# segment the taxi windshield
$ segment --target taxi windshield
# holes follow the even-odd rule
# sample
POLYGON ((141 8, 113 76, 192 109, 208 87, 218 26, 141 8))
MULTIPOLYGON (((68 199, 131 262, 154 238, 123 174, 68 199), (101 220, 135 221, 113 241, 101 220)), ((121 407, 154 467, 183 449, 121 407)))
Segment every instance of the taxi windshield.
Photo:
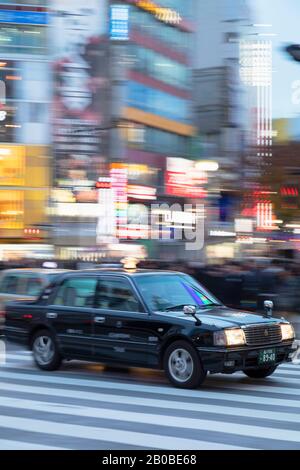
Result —
POLYGON ((153 311, 162 311, 164 312, 181 311, 185 305, 193 305, 198 309, 202 309, 208 307, 223 305, 218 300, 194 279, 191 276, 183 274, 173 274, 153 275, 147 275, 137 276, 135 281, 148 307, 153 311))

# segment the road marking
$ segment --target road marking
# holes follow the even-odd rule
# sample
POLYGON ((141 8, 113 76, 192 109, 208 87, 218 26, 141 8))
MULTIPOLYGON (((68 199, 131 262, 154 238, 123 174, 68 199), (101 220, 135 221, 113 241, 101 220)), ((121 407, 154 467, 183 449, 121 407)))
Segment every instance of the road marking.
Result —
MULTIPOLYGON (((300 400, 296 400, 281 398, 263 397, 255 395, 252 392, 248 395, 241 395, 220 391, 204 391, 180 390, 166 387, 164 388, 160 387, 160 392, 155 390, 159 387, 151 387, 152 391, 151 396, 154 392, 159 395, 192 398, 218 400, 229 401, 237 403, 256 404, 275 406, 282 406, 290 408, 295 408, 299 409, 300 404, 300 400)), ((122 383, 111 383, 111 387, 105 382, 98 382, 79 379, 78 380, 56 377, 48 377, 30 374, 8 373, 4 373, 0 371, 0 377, 9 380, 11 384, 0 384, 0 387, 5 390, 14 388, 17 385, 10 381, 14 379, 21 379, 24 381, 31 381, 45 384, 70 385, 77 387, 89 387, 97 389, 111 389, 111 393, 107 396, 118 399, 124 395, 113 395, 112 392, 122 390, 122 392, 135 391, 130 384, 122 383)), ((76 397, 72 396, 75 398, 80 396, 94 400, 99 396, 99 391, 95 392, 76 390, 76 397)), ((30 386, 22 384, 17 387, 23 387, 23 391, 33 393, 37 390, 37 386, 30 386)), ((49 387, 41 387, 41 394, 48 394, 49 387)), ((64 394, 64 389, 55 388, 57 396, 59 396, 61 389, 64 394)), ((71 393, 75 391, 66 390, 71 393)), ((173 400, 168 403, 173 403, 173 400)))
MULTIPOLYGON (((259 410, 243 408, 227 406, 181 402, 150 398, 121 396, 96 392, 77 391, 75 396, 73 390, 38 387, 14 384, 0 383, 0 391, 18 392, 24 394, 35 394, 48 397, 73 398, 80 400, 89 400, 99 402, 105 402, 125 405, 150 407, 169 410, 176 410, 225 415, 232 416, 262 419, 286 422, 300 423, 300 415, 292 413, 263 410, 259 410)), ((15 398, 16 402, 6 401, 10 399, 2 396, 1 401, 1 406, 6 406, 6 403, 19 403, 20 399, 15 398)), ((58 406, 69 406, 63 403, 58 406)), ((23 403, 25 397, 20 401, 23 403)), ((300 410, 300 402, 298 406, 300 410)))
MULTIPOLYGON (((272 385, 272 378, 267 379, 270 385, 251 384, 250 379, 245 379, 246 383, 237 382, 236 384, 231 383, 229 376, 226 379, 219 383, 214 378, 210 383, 209 379, 202 389, 198 390, 179 390, 170 386, 142 385, 138 384, 126 383, 126 390, 133 392, 159 393, 160 394, 177 396, 179 395, 197 399, 201 398, 201 393, 205 392, 209 394, 212 389, 226 389, 250 392, 260 392, 289 395, 295 395, 299 396, 299 388, 280 387, 272 385)), ((10 372, 0 368, 0 377, 27 380, 32 380, 47 383, 70 385, 89 387, 96 388, 105 388, 124 391, 124 382, 116 382, 105 380, 100 377, 99 381, 87 379, 83 379, 79 377, 74 379, 62 377, 55 375, 48 376, 35 374, 30 375, 18 372, 10 372)))
POLYGON ((1 427, 33 432, 48 434, 59 436, 101 441, 132 445, 154 449, 175 450, 181 449, 182 450, 231 450, 248 449, 245 447, 237 446, 191 439, 180 438, 173 436, 157 435, 149 433, 143 433, 106 428, 54 422, 41 420, 0 415, 0 419, 1 427))
POLYGON ((190 429, 201 431, 217 432, 241 436, 276 440, 300 443, 300 432, 292 430, 282 429, 279 427, 267 427, 225 422, 216 420, 199 419, 156 414, 117 410, 102 408, 93 408, 85 406, 66 406, 62 407, 55 403, 43 402, 21 399, 23 400, 1 397, 1 406, 17 409, 23 409, 35 411, 43 413, 50 413, 89 418, 104 419, 160 426, 179 429, 190 429))
MULTIPOLYGON (((295 395, 299 397, 299 388, 294 388, 284 387, 278 386, 277 381, 275 385, 271 378, 268 379, 268 385, 266 384, 263 385, 259 383, 231 383, 230 381, 221 383, 216 380, 211 382, 208 381, 205 385, 205 389, 209 390, 210 388, 223 390, 224 389, 230 390, 234 392, 239 391, 249 391, 247 392, 255 391, 271 393, 278 394, 291 395, 295 395)), ((289 380, 285 379, 280 379, 280 383, 295 383, 299 386, 299 379, 293 379, 289 380)))
POLYGON ((28 355, 32 355, 32 351, 27 349, 15 349, 7 348, 7 352, 8 354, 12 353, 13 354, 28 355))
POLYGON ((287 376, 291 375, 300 376, 300 370, 296 370, 278 369, 277 370, 274 374, 273 377, 275 377, 279 375, 287 375, 287 376))
MULTIPOLYGON (((266 385, 267 382, 271 382, 273 386, 275 380, 283 384, 299 384, 299 379, 294 377, 290 377, 290 375, 294 375, 295 373, 285 371, 281 371, 281 372, 275 373, 271 376, 265 379, 257 379, 253 378, 253 379, 246 377, 245 374, 238 372, 233 375, 227 376, 225 380, 230 384, 234 385, 239 384, 241 379, 245 381, 251 381, 250 385, 253 385, 253 382, 259 382, 259 386, 262 385, 266 385), (290 378, 278 376, 278 373, 288 376, 290 378)), ((214 375, 209 377, 205 385, 208 385, 212 383, 217 383, 223 379, 224 379, 224 375, 214 375)))
POLYGON ((33 357, 28 355, 24 355, 24 356, 17 354, 7 354, 7 352, 4 356, 4 359, 8 360, 8 361, 12 359, 17 360, 15 359, 22 361, 33 361, 33 357))
POLYGON ((300 365, 296 363, 288 362, 290 363, 284 363, 279 366, 278 365, 279 369, 284 368, 284 369, 297 370, 297 369, 300 370, 300 365))
MULTIPOLYGON (((33 360, 33 356, 32 351, 28 350, 19 350, 15 351, 7 351, 5 355, 9 358, 14 358, 28 360, 28 356, 32 358, 33 360)), ((298 363, 294 363, 290 362, 288 363, 284 363, 278 366, 277 372, 281 370, 281 373, 283 368, 291 371, 294 371, 294 373, 299 372, 300 374, 300 364, 298 363)), ((86 361, 80 361, 81 363, 96 364, 101 364, 100 362, 86 361)))

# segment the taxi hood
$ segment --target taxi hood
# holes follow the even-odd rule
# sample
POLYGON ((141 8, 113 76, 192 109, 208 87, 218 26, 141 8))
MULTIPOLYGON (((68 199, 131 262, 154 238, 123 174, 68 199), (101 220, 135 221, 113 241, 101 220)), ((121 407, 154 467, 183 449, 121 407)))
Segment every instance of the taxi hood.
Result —
POLYGON ((232 309, 224 307, 215 307, 210 309, 206 309, 202 312, 197 313, 198 318, 202 321, 203 324, 214 324, 221 327, 236 327, 245 326, 253 324, 266 323, 271 323, 278 322, 278 319, 271 317, 267 317, 253 313, 245 311, 232 309))
MULTIPOLYGON (((208 325, 215 326, 219 328, 230 328, 262 323, 272 323, 280 321, 274 317, 269 318, 245 311, 232 309, 222 306, 218 306, 198 310, 196 315, 203 325, 208 325)), ((191 322, 195 323, 195 318, 191 315, 186 315, 181 311, 173 312, 172 313, 164 314, 170 316, 179 318, 191 322)))

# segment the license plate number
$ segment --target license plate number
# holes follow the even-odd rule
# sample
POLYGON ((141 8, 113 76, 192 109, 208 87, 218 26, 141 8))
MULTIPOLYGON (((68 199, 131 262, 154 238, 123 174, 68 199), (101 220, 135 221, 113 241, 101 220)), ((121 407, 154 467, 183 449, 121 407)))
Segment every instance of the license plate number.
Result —
POLYGON ((259 354, 258 362, 260 365, 265 364, 273 363, 276 362, 276 350, 274 349, 267 349, 260 351, 259 354))

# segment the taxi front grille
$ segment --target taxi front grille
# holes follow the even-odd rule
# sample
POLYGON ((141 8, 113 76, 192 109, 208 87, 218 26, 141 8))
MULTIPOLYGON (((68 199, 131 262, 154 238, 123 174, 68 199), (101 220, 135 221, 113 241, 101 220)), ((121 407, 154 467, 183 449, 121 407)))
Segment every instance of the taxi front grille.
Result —
POLYGON ((250 346, 266 345, 278 343, 282 341, 281 328, 277 323, 272 325, 256 325, 247 327, 244 329, 246 341, 246 344, 250 346))

